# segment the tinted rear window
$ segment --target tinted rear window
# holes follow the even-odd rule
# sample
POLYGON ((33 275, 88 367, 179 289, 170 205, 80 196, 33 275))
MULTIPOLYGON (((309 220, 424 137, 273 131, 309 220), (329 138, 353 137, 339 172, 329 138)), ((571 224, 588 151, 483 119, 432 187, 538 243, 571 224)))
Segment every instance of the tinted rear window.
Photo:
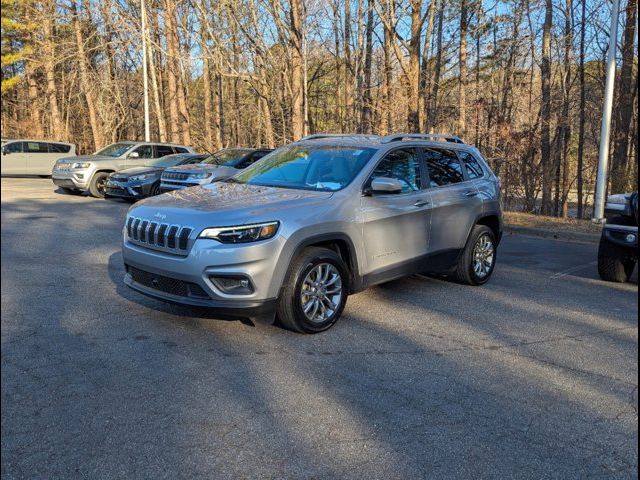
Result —
POLYGON ((174 152, 172 147, 164 145, 157 145, 156 148, 157 153, 156 157, 162 157, 168 155, 172 155, 174 152))
POLYGON ((70 151, 71 147, 70 145, 60 144, 54 143, 50 143, 49 146, 49 150, 50 152, 59 153, 67 153, 70 151))
POLYGON ((446 150, 441 150, 425 149, 425 156, 428 169, 431 187, 442 186, 457 183, 464 181, 464 177, 461 164, 454 152, 446 150))
POLYGON ((467 174, 469 179, 473 179, 480 178, 484 176, 484 172, 478 160, 471 154, 467 152, 460 152, 459 155, 462 160, 463 160, 467 174))

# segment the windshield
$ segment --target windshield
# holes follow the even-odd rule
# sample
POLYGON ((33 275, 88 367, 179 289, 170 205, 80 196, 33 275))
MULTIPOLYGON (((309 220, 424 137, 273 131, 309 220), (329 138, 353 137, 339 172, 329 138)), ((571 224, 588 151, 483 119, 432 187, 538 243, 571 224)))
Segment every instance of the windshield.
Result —
POLYGON ((169 155, 159 158, 150 160, 146 164, 146 166, 153 167, 170 167, 179 165, 182 162, 188 157, 188 155, 180 154, 172 154, 174 155, 169 155))
POLYGON ((232 167, 238 164, 251 150, 247 149, 232 149, 228 150, 222 150, 213 154, 209 157, 203 160, 201 163, 206 164, 218 165, 223 166, 230 166, 232 167))
POLYGON ((120 157, 134 145, 127 143, 115 143, 117 144, 112 144, 96 152, 95 155, 99 155, 113 157, 120 157))
POLYGON ((325 191, 337 191, 347 186, 377 151, 372 148, 338 147, 334 146, 301 146, 292 145, 277 150, 232 178, 232 181, 254 185, 271 186, 276 187, 325 191))

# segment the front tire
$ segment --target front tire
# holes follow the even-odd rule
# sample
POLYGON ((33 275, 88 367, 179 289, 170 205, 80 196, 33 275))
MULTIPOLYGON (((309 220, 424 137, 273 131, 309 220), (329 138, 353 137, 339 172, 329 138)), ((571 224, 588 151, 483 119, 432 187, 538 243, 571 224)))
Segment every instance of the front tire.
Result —
POLYGON ((608 240, 603 235, 600 240, 598 252, 598 272, 601 279, 611 282, 623 283, 627 282, 633 273, 635 266, 635 261, 628 257, 623 248, 619 247, 608 240))
POLYGON ((493 272, 495 266, 497 251, 495 234, 490 228, 484 225, 475 225, 472 230, 466 245, 459 259, 454 275, 456 281, 463 284, 476 286, 486 283, 490 278, 493 272))
POLYGON ((109 173, 107 172, 98 172, 94 174, 89 186, 89 191, 91 195, 96 198, 104 198, 106 191, 106 184, 109 173))
POLYGON ((311 247, 304 250, 293 262, 280 297, 277 311, 277 315, 281 325, 287 329, 301 333, 319 333, 332 327, 338 320, 345 306, 349 287, 349 277, 348 270, 344 262, 336 252, 325 248, 311 247))

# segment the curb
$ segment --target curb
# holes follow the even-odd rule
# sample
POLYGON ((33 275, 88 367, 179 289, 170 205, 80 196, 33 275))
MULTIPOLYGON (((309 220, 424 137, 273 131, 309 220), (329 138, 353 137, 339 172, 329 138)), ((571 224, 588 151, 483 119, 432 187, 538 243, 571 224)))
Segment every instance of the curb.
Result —
POLYGON ((518 226, 506 225, 504 227, 506 233, 526 235, 552 239, 569 241, 595 244, 599 243, 600 235, 594 233, 574 232, 570 232, 518 226))

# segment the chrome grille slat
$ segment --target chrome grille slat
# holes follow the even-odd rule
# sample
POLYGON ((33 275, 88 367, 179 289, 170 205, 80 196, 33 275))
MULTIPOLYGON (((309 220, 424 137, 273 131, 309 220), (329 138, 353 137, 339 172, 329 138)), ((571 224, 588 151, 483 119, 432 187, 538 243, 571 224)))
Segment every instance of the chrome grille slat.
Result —
POLYGON ((151 243, 157 246, 157 233, 158 223, 154 222, 152 222, 149 227, 149 235, 148 233, 149 243, 151 243))
POLYGON ((134 243, 152 248, 183 254, 188 250, 189 240, 194 230, 192 227, 165 223, 161 223, 142 218, 132 217, 128 217, 125 224, 125 228, 128 239, 134 243))

